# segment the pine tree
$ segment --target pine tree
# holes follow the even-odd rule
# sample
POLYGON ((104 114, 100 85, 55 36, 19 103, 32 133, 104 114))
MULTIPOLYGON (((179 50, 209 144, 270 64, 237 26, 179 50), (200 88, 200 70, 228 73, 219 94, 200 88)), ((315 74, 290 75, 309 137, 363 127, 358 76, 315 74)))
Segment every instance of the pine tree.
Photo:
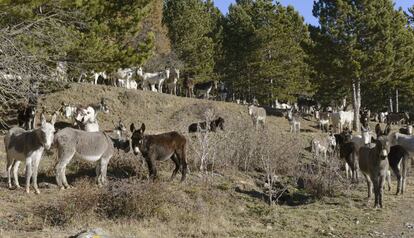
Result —
POLYGON ((185 64, 184 72, 199 81, 211 80, 214 76, 213 70, 215 66, 214 56, 215 54, 215 39, 214 32, 215 20, 214 15, 219 13, 217 9, 212 7, 209 1, 205 2, 200 0, 166 0, 164 3, 164 16, 163 21, 166 25, 168 29, 168 35, 171 41, 173 50, 185 64))
MULTIPOLYGON (((328 79, 336 81, 332 84, 343 88, 342 91, 350 93, 353 88, 354 107, 357 117, 362 97, 364 102, 373 109, 379 109, 394 92, 396 84, 407 76, 407 66, 404 62, 407 57, 402 57, 404 51, 409 50, 409 37, 404 29, 407 22, 402 15, 394 10, 392 1, 388 0, 371 1, 367 0, 340 0, 336 1, 318 0, 314 6, 314 15, 319 17, 320 28, 312 34, 316 43, 317 49, 325 52, 324 48, 329 50, 325 56, 320 55, 315 59, 319 59, 315 66, 321 80, 320 91, 326 90, 329 86, 322 83, 329 83, 328 79), (362 95, 357 95, 362 91, 362 95)), ((356 118, 356 124, 360 121, 356 118)), ((358 123, 355 129, 359 129, 358 123)))
POLYGON ((263 103, 270 104, 275 99, 289 100, 293 101, 298 94, 305 93, 310 90, 309 77, 310 69, 306 62, 307 56, 303 46, 310 42, 308 31, 302 17, 291 7, 283 7, 268 0, 244 0, 230 6, 225 25, 224 36, 225 62, 226 81, 231 82, 237 92, 251 101, 254 96, 263 103))

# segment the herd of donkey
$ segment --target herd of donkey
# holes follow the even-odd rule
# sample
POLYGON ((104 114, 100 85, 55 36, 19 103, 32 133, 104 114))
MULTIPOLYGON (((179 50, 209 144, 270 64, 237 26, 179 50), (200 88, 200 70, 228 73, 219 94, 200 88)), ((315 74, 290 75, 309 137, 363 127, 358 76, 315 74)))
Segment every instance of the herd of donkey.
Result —
MULTIPOLYGON (((30 192, 31 179, 35 193, 40 193, 37 182, 38 167, 43 155, 44 150, 57 149, 58 159, 55 169, 57 186, 61 189, 69 188, 65 173, 66 167, 74 156, 87 161, 96 162, 97 184, 101 186, 107 183, 107 167, 116 150, 121 150, 127 153, 132 149, 135 155, 140 155, 145 159, 149 172, 149 177, 154 179, 158 176, 155 162, 170 159, 176 164, 171 177, 172 181, 178 172, 181 171, 181 181, 185 180, 187 172, 186 148, 187 140, 185 136, 175 131, 153 135, 145 134, 145 123, 138 127, 133 123, 130 125, 131 137, 127 138, 125 125, 121 122, 110 132, 100 130, 97 118, 98 113, 109 113, 109 108, 104 97, 100 102, 94 104, 79 106, 65 104, 57 111, 53 113, 51 120, 47 121, 44 113, 41 114, 39 128, 35 122, 36 112, 36 105, 30 105, 19 110, 17 119, 19 125, 8 130, 4 138, 4 142, 7 159, 7 168, 8 187, 12 188, 11 173, 13 169, 14 187, 20 188, 18 177, 19 163, 25 161, 26 193, 30 192), (69 118, 71 122, 56 121, 58 116, 69 118)), ((345 163, 347 178, 350 171, 352 181, 358 182, 360 170, 368 183, 368 200, 374 191, 375 198, 375 207, 382 207, 384 185, 387 180, 390 189, 390 167, 398 179, 397 194, 404 192, 409 164, 414 148, 414 139, 408 113, 392 113, 382 112, 372 115, 368 109, 360 112, 362 134, 354 135, 350 129, 354 119, 354 112, 346 110, 344 105, 334 109, 330 107, 322 108, 313 100, 301 99, 293 105, 281 104, 276 101, 272 108, 258 106, 257 101, 250 105, 246 111, 250 116, 256 129, 266 126, 266 115, 273 114, 275 110, 286 118, 290 126, 290 133, 300 133, 301 118, 311 115, 315 118, 324 135, 322 139, 316 138, 311 141, 311 148, 315 156, 326 160, 328 156, 341 158, 345 163), (390 131, 393 123, 408 125, 397 132, 390 131), (369 125, 371 121, 378 121, 375 130, 371 132, 369 125), (386 123, 385 129, 381 129, 380 122, 386 123)), ((188 133, 203 133, 207 130, 214 132, 219 129, 224 130, 224 120, 221 116, 214 120, 194 123, 188 127, 188 133)), ((208 95, 212 90, 217 89, 217 82, 210 82, 199 87, 208 95)), ((151 81, 150 85, 153 89, 160 86, 151 81)))

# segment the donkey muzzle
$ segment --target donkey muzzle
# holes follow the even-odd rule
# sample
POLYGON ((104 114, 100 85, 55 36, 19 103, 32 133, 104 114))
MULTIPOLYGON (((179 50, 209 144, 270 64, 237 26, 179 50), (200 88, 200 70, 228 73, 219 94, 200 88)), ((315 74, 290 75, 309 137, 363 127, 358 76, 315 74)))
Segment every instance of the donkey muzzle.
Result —
POLYGON ((388 156, 388 154, 387 150, 383 149, 381 152, 381 156, 383 160, 384 159, 388 156))
POLYGON ((136 145, 133 149, 134 154, 136 155, 140 154, 140 151, 138 147, 136 145))

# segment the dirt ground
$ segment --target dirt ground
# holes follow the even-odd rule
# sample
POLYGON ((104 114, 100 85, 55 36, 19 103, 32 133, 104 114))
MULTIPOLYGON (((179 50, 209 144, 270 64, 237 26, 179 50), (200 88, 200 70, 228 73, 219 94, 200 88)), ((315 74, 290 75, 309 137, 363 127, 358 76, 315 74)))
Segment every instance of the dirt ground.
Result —
MULTIPOLYGON (((100 191, 93 182, 93 172, 80 173, 83 164, 75 161, 70 167, 68 174, 69 181, 75 187, 61 192, 55 187, 48 188, 42 187, 40 195, 27 194, 22 190, 8 190, 4 171, 5 161, 3 141, 0 137, 0 169, 1 173, 0 190, 1 203, 0 210, 0 237, 69 237, 84 229, 98 227, 104 229, 110 237, 414 237, 414 186, 411 173, 408 179, 407 190, 404 196, 395 196, 396 182, 393 176, 392 190, 385 192, 384 209, 373 209, 373 200, 366 204, 366 185, 364 181, 346 187, 334 196, 318 199, 303 195, 297 204, 268 206, 265 201, 255 174, 242 173, 238 171, 230 171, 207 179, 195 171, 190 174, 188 180, 184 183, 162 181, 155 185, 161 188, 160 194, 170 194, 175 197, 175 201, 160 205, 154 216, 147 216, 141 219, 123 218, 113 219, 93 215, 87 216, 77 216, 85 211, 78 210, 64 225, 51 223, 42 208, 60 203, 75 204, 81 193, 94 193, 100 191), (195 208, 187 210, 177 209, 187 205, 195 208)), ((110 114, 100 114, 98 118, 102 129, 112 129, 114 124, 120 119, 129 127, 130 123, 146 123, 148 133, 158 133, 173 130, 185 132, 189 124, 203 119, 203 114, 208 108, 225 119, 226 130, 241 130, 253 126, 245 106, 228 103, 184 98, 150 92, 137 91, 101 86, 74 84, 69 89, 48 96, 41 100, 41 106, 51 113, 59 108, 62 102, 74 104, 85 104, 97 102, 103 97, 107 98, 111 110, 110 114)), ((285 118, 269 117, 266 129, 274 132, 278 139, 294 138, 301 141, 299 150, 309 154, 305 149, 313 137, 320 135, 313 121, 302 120, 302 133, 298 135, 291 135, 285 118)), ((148 171, 139 169, 131 179, 129 175, 119 178, 109 172, 109 183, 123 182, 141 188, 149 182, 142 178, 148 171)), ((47 156, 41 163, 39 183, 55 184, 54 177, 54 156, 47 156)), ((139 168, 141 162, 130 154, 119 157, 128 157, 128 162, 139 168)), ((171 170, 163 170, 160 176, 167 178, 171 170)), ((23 168, 20 168, 20 183, 24 184, 23 168)))

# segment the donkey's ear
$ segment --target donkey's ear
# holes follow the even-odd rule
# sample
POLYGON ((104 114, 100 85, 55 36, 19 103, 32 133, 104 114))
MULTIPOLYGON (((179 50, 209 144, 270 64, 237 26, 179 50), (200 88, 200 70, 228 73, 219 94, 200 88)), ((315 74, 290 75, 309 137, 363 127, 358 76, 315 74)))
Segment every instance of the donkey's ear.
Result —
POLYGON ((41 124, 42 126, 46 124, 46 119, 44 114, 42 112, 41 117, 41 124))
POLYGON ((140 131, 141 129, 141 133, 144 133, 145 129, 145 125, 146 124, 142 123, 141 127, 140 131))
POLYGON ((133 132, 135 131, 135 127, 133 122, 130 126, 130 131, 133 132))
POLYGON ((55 124, 57 117, 57 113, 56 111, 53 115, 50 123, 53 125, 55 124))

